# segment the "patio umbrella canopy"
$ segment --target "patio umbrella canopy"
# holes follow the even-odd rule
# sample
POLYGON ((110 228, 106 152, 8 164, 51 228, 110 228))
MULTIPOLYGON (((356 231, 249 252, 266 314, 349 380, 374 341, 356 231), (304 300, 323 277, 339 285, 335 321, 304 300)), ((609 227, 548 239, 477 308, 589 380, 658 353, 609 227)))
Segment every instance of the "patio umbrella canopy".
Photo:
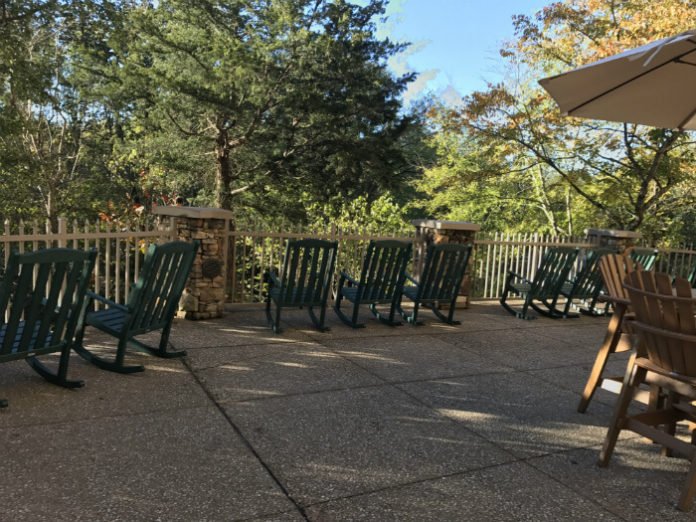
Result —
POLYGON ((565 73, 540 80, 540 84, 556 101, 564 115, 620 122, 644 124, 662 128, 696 129, 696 29, 672 37, 660 40, 584 66, 565 73))

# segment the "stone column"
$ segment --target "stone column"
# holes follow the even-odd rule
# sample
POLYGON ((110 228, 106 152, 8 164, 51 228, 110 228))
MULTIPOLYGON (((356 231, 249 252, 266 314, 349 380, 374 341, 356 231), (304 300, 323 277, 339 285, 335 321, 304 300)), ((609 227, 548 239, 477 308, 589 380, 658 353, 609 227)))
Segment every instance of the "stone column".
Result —
POLYGON ((629 248, 633 247, 642 236, 640 232, 622 230, 602 229, 586 229, 585 232, 588 242, 594 243, 601 247, 607 246, 616 247, 619 253, 622 253, 629 248))
MULTIPOLYGON (((416 228, 416 249, 414 259, 414 271, 417 277, 421 275, 425 259, 426 251, 428 244, 452 243, 465 244, 474 243, 476 232, 480 230, 480 225, 469 222, 459 221, 448 221, 419 219, 410 221, 416 228)), ((467 308, 469 303, 469 296, 472 279, 470 275, 473 264, 473 258, 471 258, 460 291, 460 296, 457 300, 457 308, 467 308)))
POLYGON ((222 317, 224 309, 225 299, 226 244, 227 222, 234 215, 230 211, 214 208, 163 206, 154 209, 155 215, 174 217, 177 239, 184 241, 200 240, 200 246, 181 303, 181 315, 187 319, 198 320, 222 317))

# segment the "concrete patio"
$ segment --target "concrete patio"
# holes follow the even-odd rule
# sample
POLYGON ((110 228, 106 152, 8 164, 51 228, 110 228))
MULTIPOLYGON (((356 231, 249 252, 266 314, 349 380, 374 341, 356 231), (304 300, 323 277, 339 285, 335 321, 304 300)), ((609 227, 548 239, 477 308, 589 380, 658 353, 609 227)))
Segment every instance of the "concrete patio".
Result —
MULTIPOLYGON (((425 326, 390 328, 366 317, 369 327, 354 332, 329 313, 330 333, 312 331, 305 311, 285 312, 283 335, 270 333, 261 307, 235 307, 221 320, 200 322, 176 321, 171 340, 175 348, 189 350, 186 359, 162 360, 135 354, 131 358, 147 365, 144 373, 125 376, 101 371, 72 356, 71 376, 85 379, 86 387, 72 392, 47 384, 22 362, 1 365, 0 395, 10 400, 10 407, 0 413, 0 521, 182 520, 326 521, 341 520, 694 520, 696 515, 677 512, 675 507, 688 467, 685 461, 659 456, 659 447, 631 435, 622 436, 609 469, 599 469, 595 464, 616 395, 601 391, 583 416, 574 409, 607 324, 604 318, 522 321, 505 314, 497 303, 475 303, 469 310, 457 312, 462 326, 443 326, 424 311, 425 326)), ((111 342, 92 333, 88 344, 108 347, 111 342)), ((626 357, 611 363, 616 373, 623 373, 626 357)))

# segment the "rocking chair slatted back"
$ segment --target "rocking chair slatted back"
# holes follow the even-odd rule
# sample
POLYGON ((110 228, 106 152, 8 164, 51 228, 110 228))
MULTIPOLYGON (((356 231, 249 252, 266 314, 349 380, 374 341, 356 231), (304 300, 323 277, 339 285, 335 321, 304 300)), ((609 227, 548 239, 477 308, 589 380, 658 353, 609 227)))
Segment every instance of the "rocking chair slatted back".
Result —
POLYGON ((630 274, 625 285, 636 317, 633 326, 641 336, 645 353, 650 362, 664 370, 668 374, 675 374, 689 378, 696 378, 696 320, 694 314, 696 310, 696 301, 692 298, 691 286, 687 279, 677 278, 673 288, 671 278, 668 274, 637 271, 630 274))
POLYGON ((319 305, 326 303, 331 286, 337 250, 337 242, 307 239, 295 241, 289 241, 286 250, 283 266, 281 272, 281 284, 278 301, 284 305, 292 306, 319 305))
POLYGON ((391 301, 403 285, 406 267, 411 255, 411 243, 393 240, 384 240, 382 241, 371 241, 368 246, 361 273, 360 279, 359 300, 363 302, 377 302, 382 303, 391 301))
POLYGON ((86 252, 62 248, 41 250, 31 253, 11 255, 0 288, 0 362, 59 351, 71 341, 84 311, 83 305, 96 257, 96 252, 86 252))
POLYGON ((438 301, 449 302, 458 294, 471 253, 471 245, 451 244, 429 245, 424 268, 419 285, 418 300, 423 301, 438 301))
POLYGON ((535 299, 553 299, 557 297, 570 272, 579 252, 577 248, 564 247, 550 248, 544 256, 532 282, 530 293, 535 299))
POLYGON ((629 249, 628 254, 634 263, 635 264, 640 266, 642 270, 649 271, 653 269, 659 252, 657 249, 644 247, 633 247, 629 249))
POLYGON ((572 298, 585 299, 589 299, 596 298, 602 287, 602 275, 598 264, 604 255, 616 253, 616 249, 609 247, 604 248, 597 248, 589 250, 584 264, 578 273, 573 283, 573 289, 571 292, 572 298))
POLYGON ((151 245, 149 249, 140 275, 131 292, 127 306, 131 311, 131 321, 129 329, 132 333, 157 330, 166 326, 171 322, 191 269, 196 254, 198 243, 190 243, 177 241, 161 245, 151 245))

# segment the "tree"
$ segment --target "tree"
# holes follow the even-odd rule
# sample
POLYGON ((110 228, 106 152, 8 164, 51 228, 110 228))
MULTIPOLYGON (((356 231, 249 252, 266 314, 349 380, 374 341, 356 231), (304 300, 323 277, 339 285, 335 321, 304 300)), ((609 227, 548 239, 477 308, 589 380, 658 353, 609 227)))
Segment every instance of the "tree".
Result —
POLYGON ((91 215, 107 199, 116 182, 108 167, 111 151, 111 128, 100 107, 82 94, 76 71, 78 38, 96 27, 90 12, 78 9, 77 3, 62 2, 57 1, 0 2, 0 191, 4 204, 1 212, 7 216, 29 218, 46 217, 55 225, 58 214, 91 215))
POLYGON ((556 220, 552 201, 563 188, 557 184, 550 184, 541 174, 540 169, 516 168, 507 152, 496 143, 485 144, 471 135, 467 128, 462 126, 459 113, 443 106, 433 106, 429 112, 430 124, 435 129, 427 141, 436 153, 436 160, 429 165, 424 165, 423 175, 415 184, 423 196, 412 204, 429 216, 445 219, 473 221, 488 230, 535 230, 562 233, 556 220))
POLYGON ((680 234, 673 216, 689 209, 693 199, 676 197, 690 192, 696 181, 696 165, 692 137, 683 132, 625 124, 615 124, 561 117, 555 105, 535 82, 542 77, 585 64, 650 41, 686 30, 696 14, 696 1, 666 0, 657 3, 644 0, 567 0, 552 3, 533 18, 519 15, 514 21, 517 39, 501 52, 509 65, 509 76, 506 81, 466 97, 464 108, 452 115, 469 135, 476 149, 495 151, 503 176, 515 176, 522 171, 527 173, 528 181, 523 198, 541 199, 549 227, 558 232, 572 233, 583 226, 605 226, 632 230, 639 229, 652 238, 680 234))
MULTIPOLYGON (((188 142, 200 161, 201 178, 209 176, 215 179, 215 203, 223 208, 246 205, 265 213, 300 211, 298 194, 306 193, 323 202, 335 196, 354 197, 363 193, 372 201, 402 180, 401 174, 410 170, 398 141, 411 122, 401 114, 400 94, 413 76, 394 78, 387 69, 386 59, 403 47, 375 37, 375 18, 384 13, 384 0, 371 0, 362 7, 343 0, 285 0, 254 2, 238 0, 164 0, 153 5, 143 4, 129 11, 131 33, 130 44, 119 58, 121 88, 139 95, 133 120, 147 129, 149 137, 139 141, 139 148, 149 139, 176 139, 188 142)), ((178 171, 177 165, 149 156, 149 167, 178 171)))

